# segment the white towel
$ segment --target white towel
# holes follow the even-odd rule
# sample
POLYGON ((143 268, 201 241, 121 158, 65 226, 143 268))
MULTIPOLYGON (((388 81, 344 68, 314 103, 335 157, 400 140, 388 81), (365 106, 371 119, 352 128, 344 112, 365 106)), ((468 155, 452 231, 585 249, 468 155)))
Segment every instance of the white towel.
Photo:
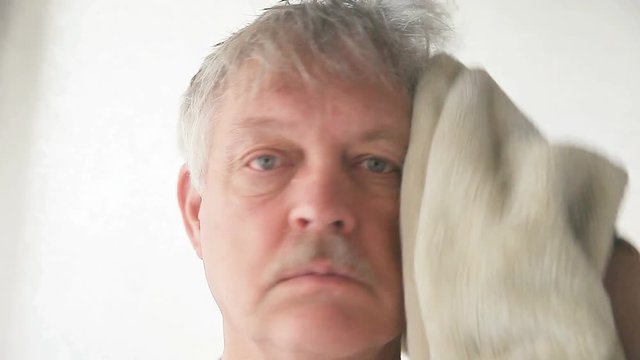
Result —
POLYGON ((627 179, 624 171, 601 156, 576 147, 551 145, 515 106, 485 71, 467 68, 446 54, 431 59, 419 82, 414 103, 410 144, 404 165, 401 199, 401 224, 406 318, 406 349, 411 360, 512 359, 625 359, 616 333, 610 303, 602 282, 612 245, 615 220, 627 179))

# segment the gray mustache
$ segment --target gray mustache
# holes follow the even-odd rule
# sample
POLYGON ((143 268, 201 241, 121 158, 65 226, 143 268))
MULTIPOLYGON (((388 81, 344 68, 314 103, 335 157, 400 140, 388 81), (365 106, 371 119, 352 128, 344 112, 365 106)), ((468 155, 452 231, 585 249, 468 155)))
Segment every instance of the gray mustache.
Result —
POLYGON ((272 277, 277 277, 282 273, 289 270, 302 267, 314 261, 323 260, 329 261, 335 269, 347 269, 358 280, 370 285, 375 282, 375 277, 369 262, 355 251, 350 243, 344 236, 337 234, 322 234, 300 233, 291 236, 289 244, 282 252, 279 257, 273 272, 271 271, 272 277))

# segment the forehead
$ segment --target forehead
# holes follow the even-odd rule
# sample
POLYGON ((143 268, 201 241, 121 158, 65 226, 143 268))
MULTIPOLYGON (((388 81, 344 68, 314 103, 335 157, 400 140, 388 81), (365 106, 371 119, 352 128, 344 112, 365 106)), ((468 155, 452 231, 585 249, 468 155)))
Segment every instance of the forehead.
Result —
POLYGON ((408 127, 411 108, 410 98, 403 87, 371 78, 362 77, 349 79, 325 72, 319 71, 306 77, 292 71, 270 71, 255 63, 249 62, 231 77, 225 92, 218 102, 215 121, 222 126, 253 125, 258 126, 265 121, 256 121, 256 118, 279 121, 289 126, 301 125, 305 126, 314 121, 330 121, 338 117, 347 121, 355 127, 372 126, 408 127))

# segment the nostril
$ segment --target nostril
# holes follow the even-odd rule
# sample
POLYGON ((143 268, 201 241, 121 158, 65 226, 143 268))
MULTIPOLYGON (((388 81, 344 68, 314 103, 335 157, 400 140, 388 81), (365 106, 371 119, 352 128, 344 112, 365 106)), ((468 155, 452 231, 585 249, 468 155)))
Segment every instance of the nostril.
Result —
POLYGON ((333 225, 335 228, 340 230, 344 228, 344 222, 342 220, 338 220, 333 222, 333 225))
POLYGON ((302 228, 307 228, 310 223, 311 222, 307 219, 303 218, 299 218, 298 221, 299 226, 302 228))

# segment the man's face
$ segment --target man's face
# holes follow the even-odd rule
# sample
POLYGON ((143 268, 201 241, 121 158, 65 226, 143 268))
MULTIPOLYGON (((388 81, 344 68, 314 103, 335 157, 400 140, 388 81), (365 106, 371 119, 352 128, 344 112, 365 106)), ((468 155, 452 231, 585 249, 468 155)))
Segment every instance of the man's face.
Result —
POLYGON ((337 353, 346 353, 383 345, 399 337, 403 325, 399 231, 398 224, 400 169, 408 143, 410 102, 404 92, 375 83, 357 84, 326 77, 313 91, 292 76, 269 75, 254 95, 250 90, 252 73, 245 70, 236 79, 217 107, 204 191, 199 212, 199 241, 210 288, 223 314, 226 336, 243 337, 275 346, 286 346, 314 351, 331 349, 337 353))

